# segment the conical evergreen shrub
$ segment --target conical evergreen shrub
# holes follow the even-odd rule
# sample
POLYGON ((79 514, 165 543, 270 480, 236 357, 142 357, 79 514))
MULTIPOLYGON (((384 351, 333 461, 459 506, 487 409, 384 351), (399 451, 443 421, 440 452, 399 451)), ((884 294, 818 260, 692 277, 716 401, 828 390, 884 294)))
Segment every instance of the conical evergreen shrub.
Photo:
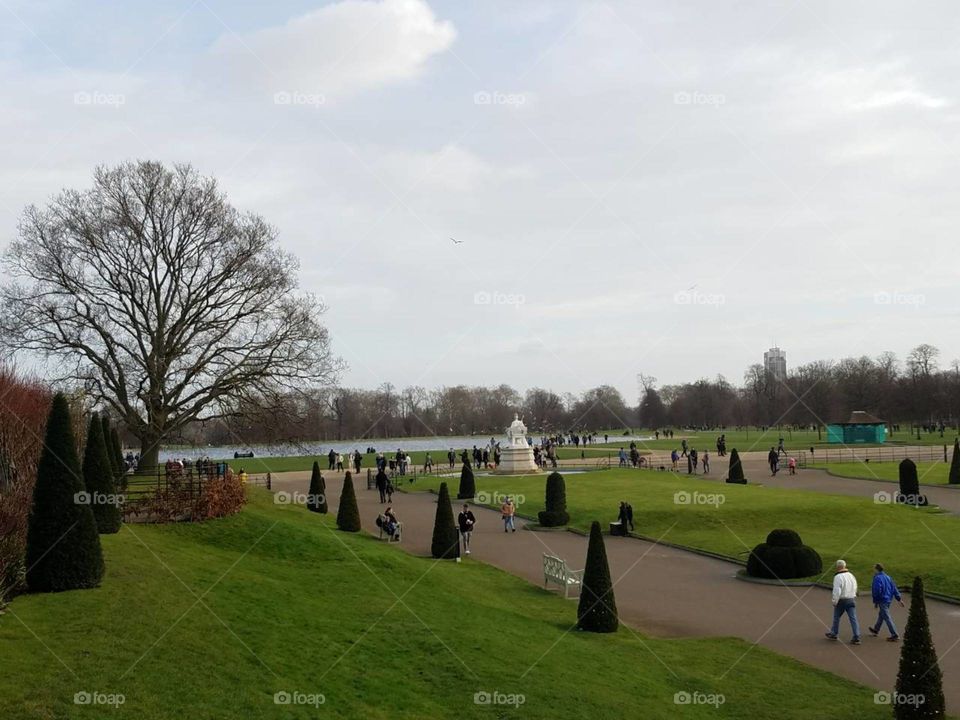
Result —
POLYGON ((563 476, 555 470, 546 478, 545 499, 545 511, 538 512, 538 521, 541 526, 548 527, 563 526, 569 524, 569 515, 566 508, 565 482, 563 476))
POLYGON ((902 646, 894 700, 894 717, 900 720, 909 720, 915 718, 945 718, 945 703, 942 685, 942 676, 930 630, 925 601, 922 579, 916 576, 912 587, 909 613, 902 646))
POLYGON ((89 502, 100 534, 111 534, 119 532, 122 522, 121 509, 115 483, 115 469, 110 462, 103 434, 103 424, 94 413, 89 422, 82 468, 82 475, 86 491, 86 498, 89 502))
POLYGON ((28 588, 36 593, 94 587, 99 585, 105 570, 96 522, 89 505, 79 502, 79 496, 84 490, 67 399, 59 392, 53 399, 47 425, 43 449, 39 461, 28 525, 26 559, 28 588))
POLYGON ((898 502, 906 503, 912 505, 926 506, 928 503, 926 497, 920 493, 920 488, 916 464, 911 459, 907 458, 900 462, 898 470, 900 494, 898 498, 898 502))
POLYGON ((323 514, 328 514, 328 503, 326 497, 326 492, 325 481, 321 473, 319 464, 316 460, 313 464, 307 504, 308 510, 323 514))
POLYGON ((604 633, 615 632, 618 627, 618 616, 601 527, 599 522, 593 520, 590 533, 587 555, 577 613, 578 619, 577 627, 581 630, 604 633))
POLYGON ((109 462, 113 471, 115 480, 119 480, 121 470, 119 460, 114 450, 112 432, 108 416, 104 413, 100 418, 102 437, 106 454, 109 462))
POLYGON ((457 499, 470 499, 475 497, 476 491, 475 480, 473 472, 469 465, 465 462, 462 467, 458 492, 457 499))
POLYGON ((951 464, 949 471, 948 480, 949 484, 960 484, 960 438, 957 438, 954 445, 951 464))
POLYGON ((746 484, 747 481, 744 475, 742 464, 737 450, 733 448, 730 453, 728 476, 726 480, 727 483, 746 484))
POLYGON ((360 516, 355 492, 351 472, 347 471, 345 474, 337 515, 337 525, 338 529, 348 532, 359 532, 361 529, 360 516))
POLYGON ((127 488, 127 466, 122 451, 122 445, 116 427, 111 427, 110 432, 110 441, 107 448, 116 459, 118 470, 117 485, 121 492, 125 492, 127 488))
POLYGON ((438 496, 436 513, 431 546, 431 553, 434 558, 441 559, 454 559, 459 556, 459 537, 457 528, 455 524, 452 509, 447 483, 443 482, 440 486, 438 496))

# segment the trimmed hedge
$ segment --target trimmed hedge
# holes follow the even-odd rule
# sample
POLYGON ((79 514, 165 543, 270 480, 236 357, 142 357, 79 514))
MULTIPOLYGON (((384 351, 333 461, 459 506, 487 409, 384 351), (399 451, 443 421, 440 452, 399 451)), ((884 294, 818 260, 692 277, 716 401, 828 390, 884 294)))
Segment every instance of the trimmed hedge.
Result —
POLYGON ((569 522, 569 514, 566 507, 565 480, 559 472, 555 471, 546 478, 545 497, 545 511, 538 512, 538 521, 541 526, 548 527, 566 526, 569 522))
POLYGON ((431 555, 437 559, 454 559, 459 557, 459 533, 453 517, 452 507, 447 483, 443 482, 440 486, 438 496, 436 513, 431 545, 431 555))
POLYGON ((922 579, 918 576, 913 581, 910 606, 901 652, 898 673, 895 688, 898 697, 904 696, 923 697, 921 704, 894 703, 894 717, 900 720, 909 720, 913 718, 945 718, 945 702, 942 685, 942 675, 930 630, 922 579))
POLYGON ((804 545, 798 533, 789 529, 775 529, 768 534, 765 542, 757 545, 750 553, 747 564, 747 574, 753 577, 773 579, 789 579, 810 577, 822 573, 822 560, 819 554, 811 547, 804 545))
POLYGON ((733 448, 730 453, 728 476, 726 479, 726 483, 743 484, 748 484, 744 474, 742 464, 737 450, 733 448))
POLYGON ((110 461, 103 433, 103 422, 93 413, 89 422, 82 468, 82 474, 88 500, 100 534, 111 534, 119 532, 122 522, 120 503, 115 484, 116 468, 110 461))
POLYGON ((926 506, 928 503, 926 496, 921 494, 916 464, 911 459, 907 458, 900 462, 898 470, 900 492, 897 498, 897 503, 902 503, 919 506, 926 506))
POLYGON ((337 526, 339 530, 347 532, 360 532, 361 526, 359 511, 351 473, 348 470, 345 474, 337 515, 337 526))
POLYGON ((77 502, 77 496, 84 491, 68 403, 63 393, 54 396, 49 415, 42 452, 39 461, 28 525, 26 559, 28 588, 35 592, 51 592, 94 587, 99 585, 104 573, 104 562, 96 522, 89 505, 77 502))
POLYGON ((578 629, 591 632, 606 633, 616 632, 618 625, 618 615, 604 542, 599 521, 592 521, 587 555, 577 613, 578 620, 577 625, 578 629))
POLYGON ((457 499, 470 499, 475 497, 476 493, 475 477, 468 463, 464 463, 462 467, 458 492, 457 499))
POLYGON ((321 473, 319 463, 315 460, 312 467, 311 479, 308 494, 307 505, 307 509, 313 512, 324 514, 328 514, 328 503, 326 497, 326 492, 325 481, 321 473))

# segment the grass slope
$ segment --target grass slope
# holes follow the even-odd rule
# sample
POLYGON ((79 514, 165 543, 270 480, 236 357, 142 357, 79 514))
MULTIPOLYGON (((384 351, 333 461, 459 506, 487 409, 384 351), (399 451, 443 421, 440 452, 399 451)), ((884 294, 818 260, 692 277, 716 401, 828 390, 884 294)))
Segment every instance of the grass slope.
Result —
POLYGON ((616 718, 641 714, 646 718, 822 718, 886 718, 890 708, 873 704, 873 691, 737 640, 645 640, 626 629, 604 637, 572 631, 576 605, 489 566, 415 558, 364 535, 346 535, 332 530, 332 516, 317 516, 298 506, 274 505, 265 490, 251 489, 251 504, 238 516, 198 524, 135 526, 103 539, 108 571, 101 589, 17 598, 0 621, 0 649, 5 665, 0 677, 0 718, 110 717, 149 720, 183 717, 222 718, 491 718, 616 718), (118 708, 74 705, 75 692, 123 693, 126 702, 118 708), (474 694, 485 691, 526 696, 521 709, 474 704, 474 694), (675 692, 723 693, 726 702, 719 706, 674 704, 675 692), (325 695, 324 705, 275 705, 274 694, 280 691, 325 695))
MULTIPOLYGON (((898 467, 900 462, 880 462, 872 461, 869 463, 855 462, 820 464, 812 466, 829 471, 831 474, 843 477, 871 479, 898 482, 899 478, 898 467)), ((944 485, 948 484, 949 463, 939 462, 917 462, 917 467, 920 483, 930 485, 944 485)))
MULTIPOLYGON (((842 556, 866 578, 873 563, 882 562, 898 582, 907 583, 915 575, 923 575, 927 589, 960 597, 960 577, 957 573, 957 558, 946 548, 960 548, 960 520, 932 509, 919 509, 875 503, 871 500, 749 484, 745 486, 718 484, 664 471, 611 470, 566 476, 567 505, 572 525, 587 530, 592 520, 615 521, 620 500, 626 500, 633 506, 637 533, 656 538, 744 559, 750 548, 763 541, 770 529, 793 528, 823 557, 825 569, 842 556), (674 502, 676 492, 700 493, 699 500, 722 494, 724 502, 718 505, 674 502)), ((507 493, 522 495, 525 502, 517 505, 519 513, 534 518, 544 503, 545 476, 525 477, 482 477, 477 478, 477 493, 490 497, 507 493)), ((878 492, 890 493, 896 489, 878 484, 878 492)), ((429 487, 425 479, 416 486, 418 490, 429 487)))

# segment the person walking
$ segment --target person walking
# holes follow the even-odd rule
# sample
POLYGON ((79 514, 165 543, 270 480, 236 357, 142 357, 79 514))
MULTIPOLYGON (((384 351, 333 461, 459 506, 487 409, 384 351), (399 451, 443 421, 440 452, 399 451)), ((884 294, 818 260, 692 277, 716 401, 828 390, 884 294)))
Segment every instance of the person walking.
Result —
POLYGON ((896 642, 899 638, 897 629, 889 613, 891 603, 895 599, 901 607, 905 607, 900 593, 893 579, 885 573, 883 565, 878 562, 874 567, 875 574, 872 583, 872 597, 875 608, 879 611, 878 617, 874 625, 868 628, 872 636, 877 636, 885 622, 891 635, 886 639, 890 642, 896 642))
POLYGON ((432 472, 433 464, 431 455, 428 451, 425 456, 424 465, 424 473, 432 472))
POLYGON ((703 471, 703 474, 709 474, 710 470, 710 460, 709 451, 705 450, 701 459, 701 463, 703 471))
POLYGON ((336 470, 341 473, 344 469, 343 460, 343 455, 340 453, 336 453, 336 470))
POLYGON ((354 461, 355 473, 359 475, 361 468, 363 456, 360 453, 358 449, 354 453, 354 461))
POLYGON ((468 505, 464 503, 461 511, 458 515, 458 524, 461 536, 462 544, 465 554, 471 554, 470 545, 473 530, 476 520, 474 514, 469 509, 468 505))
POLYGON ((515 513, 515 507, 511 498, 507 496, 502 504, 500 509, 504 525, 504 532, 510 531, 514 532, 516 531, 514 519, 515 513))
POLYGON ((451 447, 447 454, 449 469, 453 469, 455 465, 455 461, 456 455, 454 450, 451 447))
POLYGON ((680 456, 685 458, 688 454, 687 440, 683 439, 681 442, 681 447, 682 451, 680 456))
POLYGON ((859 624, 856 611, 856 599, 858 588, 856 578, 849 570, 845 561, 841 559, 836 561, 836 570, 833 581, 832 600, 834 608, 832 625, 830 631, 825 634, 828 639, 837 641, 840 621, 844 613, 848 616, 852 630, 852 645, 861 645, 859 624))
POLYGON ((771 447, 768 456, 768 463, 770 467, 771 471, 771 476, 775 476, 778 472, 779 460, 779 456, 774 447, 771 447))
POLYGON ((677 450, 673 449, 671 452, 671 458, 672 468, 675 472, 677 469, 678 462, 679 456, 677 450))
POLYGON ((624 448, 621 447, 618 454, 619 463, 619 467, 626 467, 627 463, 627 457, 624 448))
POLYGON ((389 479, 384 471, 382 467, 378 471, 375 479, 375 483, 378 490, 381 504, 387 502, 386 496, 387 492, 387 487, 389 484, 389 479))

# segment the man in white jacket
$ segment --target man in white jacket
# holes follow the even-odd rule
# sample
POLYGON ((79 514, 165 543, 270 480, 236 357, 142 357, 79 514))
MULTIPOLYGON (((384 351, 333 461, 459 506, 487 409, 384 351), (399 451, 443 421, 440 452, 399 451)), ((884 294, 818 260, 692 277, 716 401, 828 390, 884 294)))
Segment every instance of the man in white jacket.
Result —
POLYGON ((840 621, 844 613, 848 615, 853 633, 852 644, 857 645, 861 644, 860 631, 856 610, 857 582, 853 574, 847 568, 846 563, 843 559, 836 561, 836 570, 833 583, 832 600, 834 608, 832 628, 825 636, 829 639, 837 641, 840 621))

